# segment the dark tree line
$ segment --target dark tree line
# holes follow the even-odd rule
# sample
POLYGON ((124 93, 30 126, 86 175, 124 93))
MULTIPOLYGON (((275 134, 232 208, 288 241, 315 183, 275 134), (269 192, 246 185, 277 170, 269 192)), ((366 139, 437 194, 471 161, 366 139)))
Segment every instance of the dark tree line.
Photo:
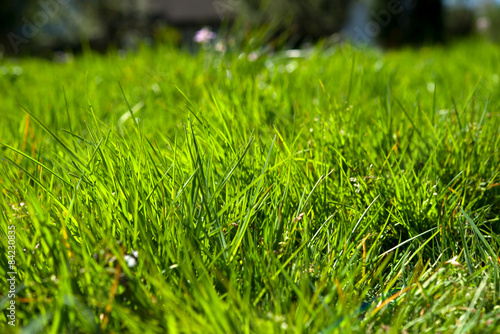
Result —
MULTIPOLYGON (((380 27, 375 36, 381 44, 387 47, 395 47, 406 44, 419 45, 444 42, 450 34, 465 35, 472 31, 473 14, 464 10, 455 11, 451 17, 446 13, 441 0, 226 0, 239 4, 239 17, 255 26, 263 23, 275 30, 277 34, 289 34, 295 43, 312 42, 325 38, 341 30, 348 18, 350 5, 356 2, 370 3, 369 20, 376 20, 375 14, 397 6, 402 9, 395 14, 391 12, 390 19, 380 27)), ((3 0, 0 9, 0 52, 5 52, 6 47, 13 43, 6 38, 8 33, 16 32, 22 37, 23 22, 21 17, 33 15, 33 10, 38 10, 42 3, 54 3, 61 1, 81 12, 81 16, 85 18, 92 17, 91 29, 100 26, 101 34, 94 39, 103 45, 111 43, 120 44, 130 36, 129 32, 141 32, 142 36, 153 33, 147 29, 152 25, 147 22, 148 18, 140 15, 133 8, 134 4, 144 0, 28 0, 24 1, 10 0, 3 0)), ((79 43, 86 26, 76 26, 73 19, 64 21, 64 16, 58 30, 73 31, 75 37, 73 43, 79 43)), ((37 45, 31 39, 30 46, 37 45)), ((71 43, 66 40, 61 43, 71 43)))
MULTIPOLYGON (((420 46, 425 44, 442 43, 458 37, 464 37, 474 32, 474 10, 459 4, 449 7, 445 7, 442 0, 312 0, 308 1, 292 0, 241 0, 243 5, 240 11, 243 17, 254 23, 267 22, 273 26, 277 26, 280 32, 290 31, 296 35, 296 39, 303 40, 316 40, 326 37, 340 30, 346 22, 350 7, 356 4, 368 5, 368 20, 376 23, 375 32, 371 31, 365 32, 366 37, 375 38, 382 45, 386 47, 395 47, 406 45, 420 46)), ((499 31, 493 27, 500 18, 492 23, 492 32, 499 31)), ((500 6, 490 5, 496 8, 500 13, 500 6)))

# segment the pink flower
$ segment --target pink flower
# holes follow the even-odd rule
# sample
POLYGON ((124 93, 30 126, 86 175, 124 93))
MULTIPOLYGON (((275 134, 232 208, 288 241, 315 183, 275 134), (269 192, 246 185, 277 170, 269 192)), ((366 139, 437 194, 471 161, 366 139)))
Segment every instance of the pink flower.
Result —
POLYGON ((197 43, 207 43, 216 38, 216 33, 210 30, 210 28, 206 27, 205 27, 198 31, 197 31, 194 37, 194 41, 197 43))

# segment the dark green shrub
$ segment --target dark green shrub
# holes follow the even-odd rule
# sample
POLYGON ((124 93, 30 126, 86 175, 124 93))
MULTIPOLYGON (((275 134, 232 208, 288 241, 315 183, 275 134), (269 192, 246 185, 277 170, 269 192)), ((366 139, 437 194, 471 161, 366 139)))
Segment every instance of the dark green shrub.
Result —
POLYGON ((474 29, 474 12, 472 9, 460 6, 456 6, 450 8, 446 10, 445 19, 445 30, 447 38, 451 38, 464 37, 473 33, 474 29))
POLYGON ((297 38, 304 40, 310 39, 315 40, 328 36, 339 31, 342 27, 345 21, 350 0, 312 0, 308 1, 296 0, 242 0, 238 10, 244 19, 249 21, 253 24, 269 24, 280 32, 289 32, 294 33, 297 38))
POLYGON ((406 44, 419 46, 420 45, 434 43, 443 41, 443 30, 444 26, 443 17, 443 8, 442 1, 438 0, 421 0, 417 1, 407 0, 377 0, 374 8, 374 12, 379 12, 398 5, 402 9, 396 14, 392 14, 391 18, 387 23, 382 25, 378 38, 382 45, 389 47, 394 47, 406 44))
POLYGON ((130 46, 147 34, 146 10, 147 6, 146 0, 129 1, 107 0, 94 0, 90 1, 78 0, 69 1, 57 0, 39 0, 17 1, 7 0, 0 8, 0 52, 15 54, 31 54, 48 55, 52 50, 78 47, 82 39, 88 40, 92 47, 104 50, 112 43, 122 47, 130 46))

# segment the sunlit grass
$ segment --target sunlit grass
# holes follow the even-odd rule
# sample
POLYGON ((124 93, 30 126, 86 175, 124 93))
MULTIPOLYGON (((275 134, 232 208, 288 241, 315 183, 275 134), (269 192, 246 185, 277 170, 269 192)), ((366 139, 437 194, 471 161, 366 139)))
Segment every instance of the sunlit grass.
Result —
MULTIPOLYGON (((16 225, 17 327, 8 326, 4 315, 1 327, 9 331, 23 327, 29 333, 85 333, 102 332, 160 333, 387 332, 498 332, 500 280, 499 253, 500 174, 499 47, 480 42, 467 42, 444 48, 405 50, 383 54, 374 50, 357 50, 348 46, 297 53, 220 53, 209 51, 194 55, 165 47, 126 54, 113 53, 103 56, 88 53, 65 65, 39 60, 1 60, 0 165, 2 249, 6 255, 1 257, 2 285, 7 287, 7 227, 16 225)), ((9 300, 4 294, 0 301, 4 314, 9 300)))

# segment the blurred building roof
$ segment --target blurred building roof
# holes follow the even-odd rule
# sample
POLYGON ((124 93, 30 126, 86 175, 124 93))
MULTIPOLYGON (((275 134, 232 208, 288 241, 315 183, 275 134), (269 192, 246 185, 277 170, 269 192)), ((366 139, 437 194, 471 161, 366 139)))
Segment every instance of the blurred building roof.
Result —
POLYGON ((220 22, 226 14, 224 11, 218 10, 220 8, 225 8, 223 4, 224 0, 149 0, 150 4, 150 12, 152 15, 165 17, 169 22, 169 23, 182 25, 189 24, 207 24, 220 22))

